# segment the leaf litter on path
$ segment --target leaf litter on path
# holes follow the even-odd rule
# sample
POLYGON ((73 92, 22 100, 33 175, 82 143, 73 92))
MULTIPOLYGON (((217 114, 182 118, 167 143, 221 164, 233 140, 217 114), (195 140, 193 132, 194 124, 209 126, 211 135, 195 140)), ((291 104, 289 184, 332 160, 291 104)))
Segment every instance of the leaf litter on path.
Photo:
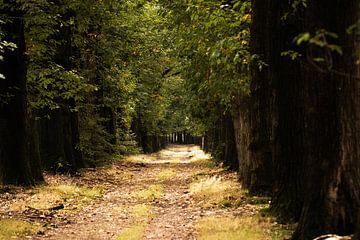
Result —
MULTIPOLYGON (((259 202, 256 198, 247 196, 246 191, 242 190, 238 182, 236 173, 226 171, 212 162, 210 157, 194 145, 171 145, 158 153, 146 155, 133 155, 124 160, 116 161, 113 165, 96 169, 85 170, 76 177, 52 175, 46 174, 47 185, 32 189, 10 188, 5 190, 0 196, 0 221, 14 220, 23 222, 25 226, 36 226, 29 231, 10 233, 15 237, 30 239, 46 239, 61 240, 65 239, 82 240, 112 239, 116 240, 125 239, 188 240, 196 239, 239 239, 232 236, 254 233, 249 240, 283 239, 283 231, 272 219, 259 216, 259 210, 268 206, 264 201, 259 202), (217 222, 232 222, 231 226, 219 229, 217 222), (279 233, 277 237, 271 239, 271 232, 275 224, 279 233), (261 229, 252 227, 252 225, 261 226, 261 229), (239 233, 243 228, 246 233, 239 233)), ((0 229, 0 239, 4 239, 3 234, 0 229)))

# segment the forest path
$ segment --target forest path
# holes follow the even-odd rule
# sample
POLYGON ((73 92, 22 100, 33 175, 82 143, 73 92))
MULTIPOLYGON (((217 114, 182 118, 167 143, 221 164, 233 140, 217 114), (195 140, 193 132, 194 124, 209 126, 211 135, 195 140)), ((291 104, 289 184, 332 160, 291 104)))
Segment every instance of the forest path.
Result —
POLYGON ((208 156, 195 145, 172 145, 156 154, 144 154, 131 156, 124 160, 115 161, 113 165, 102 168, 86 170, 76 177, 70 176, 46 175, 47 186, 33 189, 14 194, 8 193, 0 196, 0 218, 5 219, 9 218, 21 219, 41 227, 36 234, 25 234, 19 239, 86 240, 98 240, 102 239, 125 240, 147 239, 160 240, 174 240, 209 239, 206 235, 207 231, 212 236, 210 239, 238 239, 244 229, 246 235, 249 231, 256 233, 252 238, 244 235, 243 239, 270 239, 268 222, 262 220, 260 224, 256 218, 259 208, 266 206, 268 199, 249 198, 244 192, 237 181, 236 173, 226 171, 212 162, 208 156), (246 229, 246 224, 250 226, 258 229, 246 229), (231 237, 227 232, 236 237, 231 237))
POLYGON ((102 198, 87 206, 80 212, 69 219, 70 224, 46 232, 45 235, 36 237, 35 239, 77 239, 81 240, 100 239, 143 239, 196 239, 193 224, 195 220, 206 213, 200 208, 190 205, 189 185, 192 180, 193 174, 202 169, 201 164, 196 164, 197 160, 206 160, 210 157, 206 155, 197 147, 192 145, 172 145, 157 154, 147 155, 137 155, 129 157, 126 162, 115 163, 112 170, 115 175, 107 192, 102 198))

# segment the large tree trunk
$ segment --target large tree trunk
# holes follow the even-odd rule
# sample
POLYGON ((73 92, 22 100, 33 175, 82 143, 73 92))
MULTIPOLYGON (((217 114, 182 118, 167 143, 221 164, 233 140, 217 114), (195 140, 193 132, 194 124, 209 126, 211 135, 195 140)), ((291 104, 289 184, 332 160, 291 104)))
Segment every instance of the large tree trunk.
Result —
POLYGON ((272 146, 272 154, 274 165, 274 176, 275 182, 272 196, 271 209, 278 217, 281 221, 287 221, 291 220, 295 221, 299 219, 303 201, 303 126, 304 122, 303 111, 303 82, 300 64, 299 60, 291 60, 289 57, 281 56, 281 53, 294 48, 293 43, 293 39, 300 31, 299 15, 290 16, 284 21, 281 20, 286 13, 292 11, 290 4, 286 1, 272 1, 270 5, 268 22, 271 27, 271 34, 268 38, 269 42, 263 45, 269 45, 269 65, 268 69, 272 80, 272 126, 273 139, 272 146))
POLYGON ((250 146, 251 154, 250 152, 251 164, 249 191, 252 193, 267 193, 272 190, 273 180, 272 171, 271 136, 271 80, 268 69, 263 65, 261 69, 259 66, 260 61, 268 63, 269 57, 265 54, 269 53, 269 47, 263 42, 268 43, 271 29, 268 23, 269 19, 268 13, 269 9, 269 1, 265 0, 253 0, 253 21, 251 27, 251 37, 250 41, 251 49, 251 54, 256 55, 259 61, 255 61, 252 65, 252 73, 251 92, 250 103, 251 107, 250 116, 250 128, 251 133, 250 146))
POLYGON ((322 29, 339 34, 337 44, 344 48, 341 56, 329 51, 329 49, 310 46, 307 51, 309 61, 318 54, 326 60, 315 68, 314 62, 305 67, 306 78, 305 83, 305 117, 306 123, 305 134, 305 151, 307 162, 306 168, 308 172, 306 181, 305 201, 298 227, 294 235, 294 239, 309 239, 325 233, 336 233, 342 235, 353 233, 355 229, 358 210, 360 205, 359 192, 360 187, 359 169, 360 149, 359 151, 360 130, 359 93, 360 95, 359 77, 358 52, 360 47, 355 35, 346 33, 347 28, 359 20, 359 2, 355 0, 349 1, 336 1, 330 2, 323 0, 309 2, 306 17, 306 28, 313 33, 317 30, 322 29))
POLYGON ((37 161, 39 160, 36 149, 36 142, 31 133, 33 129, 29 117, 27 110, 26 81, 25 41, 24 36, 24 29, 23 16, 22 12, 16 9, 19 7, 16 1, 4 1, 5 4, 9 4, 13 9, 3 7, 0 11, 12 20, 4 25, 3 24, 6 35, 6 40, 16 44, 17 48, 12 51, 6 50, 4 56, 4 61, 0 61, 0 71, 6 79, 0 79, 0 184, 28 185, 32 185, 38 181, 43 181, 41 170, 37 161))

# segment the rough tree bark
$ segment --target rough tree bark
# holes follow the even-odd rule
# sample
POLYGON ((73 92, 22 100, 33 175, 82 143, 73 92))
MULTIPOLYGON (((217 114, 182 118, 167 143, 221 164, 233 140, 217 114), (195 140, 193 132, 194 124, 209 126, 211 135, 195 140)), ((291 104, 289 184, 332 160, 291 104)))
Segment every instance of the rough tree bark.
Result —
POLYGON ((4 61, 0 61, 0 71, 6 78, 0 80, 0 184, 28 185, 32 185, 43 180, 42 174, 39 162, 39 157, 35 140, 34 135, 31 135, 33 128, 27 109, 26 82, 26 70, 25 47, 23 13, 18 9, 19 5, 15 1, 9 0, 4 2, 4 6, 8 3, 9 7, 1 6, 1 13, 7 15, 7 20, 12 20, 3 25, 3 29, 6 34, 6 40, 16 44, 17 48, 12 51, 6 50, 4 54, 4 61))
MULTIPOLYGON (((341 235, 346 235, 354 232, 360 203, 359 194, 360 185, 359 180, 359 166, 360 152, 359 148, 360 132, 360 98, 359 71, 358 56, 360 44, 355 34, 346 34, 346 29, 357 22, 359 18, 359 1, 353 0, 344 2, 339 0, 330 2, 323 0, 309 2, 306 15, 306 29, 312 33, 321 29, 338 34, 337 44, 343 48, 343 55, 332 52, 326 47, 320 48, 309 45, 307 51, 308 64, 305 69, 305 119, 306 123, 305 134, 305 140, 306 168, 308 172, 306 177, 305 200, 299 224, 293 239, 311 239, 316 236, 328 233, 335 233, 341 235), (320 64, 315 64, 312 59, 319 56, 323 57, 325 61, 320 64)), ((335 40, 327 37, 326 40, 330 42, 335 40)))
POLYGON ((269 0, 254 0, 252 4, 253 12, 252 19, 250 45, 251 54, 257 56, 258 61, 254 61, 252 65, 252 74, 250 104, 251 105, 250 116, 250 151, 251 165, 249 173, 250 182, 249 187, 249 192, 256 194, 271 193, 273 180, 272 171, 271 136, 271 93, 270 89, 271 85, 271 79, 265 66, 259 67, 260 61, 268 63, 269 46, 263 42, 267 43, 269 38, 271 29, 268 23, 269 19, 268 13, 269 5, 269 0))
POLYGON ((249 147, 250 135, 250 127, 249 104, 248 99, 244 99, 239 100, 233 114, 234 116, 234 128, 235 138, 237 153, 237 158, 239 166, 239 179, 241 182, 243 187, 248 188, 251 183, 250 174, 248 174, 250 170, 251 164, 249 147))
POLYGON ((228 113, 223 116, 222 127, 222 140, 221 140, 223 155, 223 159, 226 166, 233 170, 237 170, 239 167, 239 163, 237 157, 236 141, 235 137, 234 122, 233 116, 229 113, 228 113))
POLYGON ((301 11, 299 8, 297 14, 288 16, 285 20, 282 20, 284 15, 292 11, 290 2, 284 1, 272 1, 268 6, 272 9, 268 11, 269 18, 268 23, 271 30, 271 34, 267 38, 268 43, 263 43, 264 45, 269 44, 269 64, 268 69, 272 84, 272 109, 271 113, 272 137, 272 155, 274 166, 274 187, 272 193, 271 209, 278 217, 282 221, 296 221, 299 219, 303 201, 303 132, 304 132, 303 82, 300 61, 291 59, 280 54, 290 49, 294 49, 293 38, 298 35, 301 30, 300 17, 301 11))

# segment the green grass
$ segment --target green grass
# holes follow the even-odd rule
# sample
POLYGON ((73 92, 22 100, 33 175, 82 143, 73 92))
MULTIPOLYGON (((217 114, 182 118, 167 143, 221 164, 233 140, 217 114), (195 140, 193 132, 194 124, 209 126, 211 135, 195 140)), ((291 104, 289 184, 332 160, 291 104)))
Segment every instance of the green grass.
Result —
POLYGON ((114 166, 112 166, 105 169, 105 173, 116 180, 128 180, 133 178, 135 174, 128 170, 119 169, 114 166))
POLYGON ((40 225, 33 223, 31 223, 24 221, 12 219, 1 219, 0 222, 0 240, 6 240, 15 238, 19 237, 20 238, 30 235, 38 233, 38 232, 43 230, 43 229, 40 225))
POLYGON ((166 169, 157 174, 156 179, 156 180, 161 181, 166 181, 176 176, 177 172, 176 174, 176 169, 172 168, 168 168, 170 169, 166 169))
POLYGON ((227 180, 223 180, 222 178, 213 176, 215 177, 208 177, 200 179, 195 181, 190 184, 190 194, 204 207, 209 207, 215 205, 226 207, 230 207, 236 204, 237 200, 241 198, 244 193, 240 186, 238 182, 227 180))
POLYGON ((132 193, 132 196, 137 198, 139 199, 153 201, 159 198, 163 195, 163 190, 164 192, 162 185, 158 184, 154 184, 156 185, 151 185, 146 189, 137 191, 132 193))
POLYGON ((139 240, 143 238, 145 232, 146 226, 145 224, 137 224, 127 228, 126 228, 120 232, 120 234, 114 239, 119 240, 139 240))
POLYGON ((151 209, 151 206, 146 204, 140 204, 133 206, 131 210, 133 216, 139 220, 146 220, 151 217, 151 212, 150 214, 151 209))
MULTIPOLYGON (((72 210, 80 207, 86 203, 94 199, 102 196, 103 190, 102 188, 94 187, 96 188, 82 187, 71 185, 65 185, 45 186, 36 188, 31 190, 33 192, 32 196, 24 200, 19 201, 11 205, 10 209, 13 211, 19 211, 26 210, 27 206, 37 209, 41 210, 45 210, 55 206, 56 205, 71 202, 72 210)), ((66 208, 63 210, 71 210, 66 208)))
POLYGON ((118 236, 114 239, 118 240, 138 240, 143 239, 143 238, 147 224, 147 223, 151 216, 151 207, 150 205, 142 204, 137 204, 139 205, 132 206, 130 210, 132 215, 135 219, 135 223, 131 226, 122 230, 118 236))
POLYGON ((49 188, 50 191, 54 193, 55 192, 59 193, 62 197, 82 197, 92 199, 94 199, 102 196, 102 188, 97 187, 93 188, 85 187, 80 187, 73 185, 57 185, 59 186, 54 186, 49 188))
POLYGON ((220 217, 206 217, 197 222, 196 227, 198 234, 198 240, 237 240, 241 239, 248 240, 271 240, 271 238, 266 230, 270 230, 270 224, 267 222, 261 222, 259 219, 252 217, 234 218, 220 217))

